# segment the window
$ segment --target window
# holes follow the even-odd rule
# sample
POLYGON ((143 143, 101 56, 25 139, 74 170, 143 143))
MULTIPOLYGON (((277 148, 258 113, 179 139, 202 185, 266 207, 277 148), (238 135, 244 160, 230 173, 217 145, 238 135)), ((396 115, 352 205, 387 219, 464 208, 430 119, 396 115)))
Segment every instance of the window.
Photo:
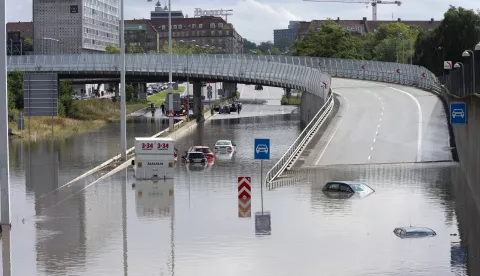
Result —
POLYGON ((331 191, 335 191, 339 190, 340 186, 340 184, 336 183, 331 183, 327 188, 327 190, 331 191))
POLYGON ((199 24, 199 28, 203 28, 203 24, 199 24))
POLYGON ((223 23, 218 23, 218 28, 223 28, 223 23))
POLYGON ((195 29, 196 28, 196 24, 192 24, 192 29, 195 29))
POLYGON ((163 24, 161 27, 162 30, 165 30, 166 28, 165 24, 164 26, 163 24))
POLYGON ((344 192, 353 193, 353 191, 349 186, 345 184, 341 184, 340 189, 340 191, 344 192))
POLYGON ((215 36, 215 31, 211 31, 211 36, 215 36))
POLYGON ((177 25, 173 25, 173 29, 177 29, 177 25))
POLYGON ((182 29, 182 25, 180 25, 182 24, 178 25, 178 29, 182 29))
POLYGON ((215 28, 215 23, 210 23, 210 28, 215 28))

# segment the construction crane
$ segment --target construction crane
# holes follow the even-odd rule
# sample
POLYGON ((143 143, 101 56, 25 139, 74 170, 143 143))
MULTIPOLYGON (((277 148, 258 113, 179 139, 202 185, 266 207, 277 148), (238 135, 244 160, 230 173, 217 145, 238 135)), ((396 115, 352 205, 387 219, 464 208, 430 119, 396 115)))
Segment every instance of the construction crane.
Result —
POLYGON ((341 3, 363 3, 367 5, 368 8, 369 3, 372 7, 372 20, 375 21, 377 20, 377 5, 380 4, 396 4, 397 6, 401 6, 402 2, 394 0, 396 1, 372 0, 323 0, 304 0, 302 1, 313 2, 320 2, 341 3))

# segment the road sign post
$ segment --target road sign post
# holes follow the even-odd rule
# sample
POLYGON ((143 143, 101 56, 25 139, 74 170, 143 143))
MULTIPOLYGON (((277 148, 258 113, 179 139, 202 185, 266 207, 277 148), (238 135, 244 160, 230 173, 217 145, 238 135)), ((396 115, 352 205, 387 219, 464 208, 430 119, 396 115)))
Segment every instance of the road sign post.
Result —
POLYGON ((450 105, 450 122, 452 125, 455 124, 466 124, 467 122, 467 110, 466 103, 462 102, 451 102, 450 105))
POLYGON ((444 61, 444 69, 449 70, 453 69, 453 62, 451 61, 444 61))
POLYGON ((256 212, 255 215, 255 231, 256 235, 271 235, 271 217, 270 212, 266 211, 267 212, 256 212))
POLYGON ((270 158, 270 139, 262 139, 256 138, 254 144, 254 159, 257 160, 261 160, 261 184, 260 182, 261 190, 261 201, 262 215, 263 213, 263 160, 269 160, 270 158))

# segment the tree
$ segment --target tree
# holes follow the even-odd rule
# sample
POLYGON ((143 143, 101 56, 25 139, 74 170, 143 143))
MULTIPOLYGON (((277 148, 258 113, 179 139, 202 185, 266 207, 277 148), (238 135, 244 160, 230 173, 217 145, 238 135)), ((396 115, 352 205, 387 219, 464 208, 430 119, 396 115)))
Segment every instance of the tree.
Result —
POLYGON ((315 56, 350 59, 362 59, 359 49, 358 40, 353 38, 350 32, 344 30, 332 20, 328 20, 321 26, 319 31, 308 34, 303 40, 294 42, 293 47, 293 55, 308 56, 315 56))
POLYGON ((131 102, 133 99, 134 93, 134 89, 133 85, 129 84, 130 85, 126 85, 125 90, 126 97, 125 100, 127 102, 131 102))
POLYGON ((257 49, 257 45, 253 42, 250 41, 246 39, 243 39, 243 48, 245 53, 248 53, 257 49))
POLYGON ((24 108, 24 104, 23 85, 24 73, 19 71, 15 71, 8 75, 8 77, 7 82, 9 102, 8 104, 10 109, 11 108, 22 109, 24 108))
POLYGON ((65 80, 60 82, 59 93, 59 99, 58 114, 63 117, 71 117, 74 113, 74 105, 73 98, 72 96, 76 93, 75 92, 72 86, 72 81, 70 80, 65 80))
POLYGON ((436 74, 441 75, 443 71, 443 62, 444 58, 448 60, 463 60, 462 56, 462 52, 467 49, 472 49, 480 40, 480 14, 472 10, 468 10, 461 7, 450 6, 449 10, 444 14, 444 18, 439 26, 434 31, 424 31, 420 33, 418 39, 415 44, 415 56, 414 60, 416 64, 424 66, 436 74), (440 51, 438 47, 442 47, 440 51))
POLYGON ((140 47, 133 46, 129 46, 128 48, 127 46, 127 53, 132 54, 140 54, 144 53, 144 49, 140 47))
POLYGON ((107 46, 106 47, 105 49, 107 54, 120 54, 121 50, 120 51, 120 47, 116 46, 109 46, 111 45, 107 46))

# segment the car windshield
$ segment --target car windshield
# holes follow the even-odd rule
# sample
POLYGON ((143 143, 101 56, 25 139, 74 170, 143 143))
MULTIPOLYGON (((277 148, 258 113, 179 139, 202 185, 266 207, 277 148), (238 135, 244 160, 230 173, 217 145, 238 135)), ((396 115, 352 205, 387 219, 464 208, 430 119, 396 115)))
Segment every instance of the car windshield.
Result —
POLYGON ((367 190, 367 187, 361 184, 352 184, 348 185, 355 191, 358 192, 367 190))
POLYGON ((226 141, 220 141, 215 144, 221 146, 226 146, 231 145, 231 143, 226 141))
POLYGON ((204 158, 204 154, 200 152, 191 152, 189 155, 190 158, 204 158))
POLYGON ((196 148, 195 151, 206 153, 210 153, 212 151, 208 148, 196 148))

